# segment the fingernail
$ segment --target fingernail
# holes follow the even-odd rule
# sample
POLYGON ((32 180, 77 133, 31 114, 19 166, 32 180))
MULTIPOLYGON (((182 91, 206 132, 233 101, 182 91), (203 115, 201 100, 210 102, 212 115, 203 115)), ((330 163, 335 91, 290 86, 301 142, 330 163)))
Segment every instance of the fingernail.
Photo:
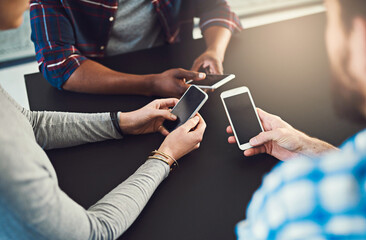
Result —
POLYGON ((255 137, 251 139, 250 139, 249 143, 252 145, 254 145, 258 142, 257 141, 255 137))
POLYGON ((177 118, 178 117, 173 114, 171 114, 171 119, 176 120, 177 118))
POLYGON ((195 116, 194 119, 195 121, 199 121, 199 117, 197 116, 195 116))
POLYGON ((199 73, 198 77, 201 78, 201 79, 206 77, 206 74, 204 73, 199 73))

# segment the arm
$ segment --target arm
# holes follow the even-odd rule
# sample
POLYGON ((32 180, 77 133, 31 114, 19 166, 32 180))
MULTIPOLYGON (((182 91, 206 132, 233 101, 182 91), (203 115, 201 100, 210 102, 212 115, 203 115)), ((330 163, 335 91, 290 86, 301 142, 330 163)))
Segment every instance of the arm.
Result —
POLYGON ((224 60, 225 53, 232 34, 236 32, 240 32, 242 29, 239 18, 231 11, 229 6, 225 0, 218 0, 214 1, 210 0, 201 1, 197 5, 197 14, 200 19, 200 27, 204 37, 207 46, 206 51, 197 58, 193 64, 192 69, 193 71, 197 71, 202 65, 204 68, 209 66, 211 73, 218 74, 223 74, 223 68, 222 64, 224 60))
MULTIPOLYGON (((33 128, 37 143, 44 149, 60 148, 73 146, 91 142, 101 141, 111 139, 118 139, 122 138, 121 134, 115 129, 111 120, 110 113, 87 114, 79 113, 47 112, 34 112, 23 109, 16 105, 28 119, 33 128)), ((132 112, 127 112, 119 113, 119 126, 124 134, 145 134, 159 131, 166 136, 166 130, 160 127, 165 119, 176 120, 176 117, 169 111, 169 107, 174 106, 179 100, 172 98, 170 99, 162 99, 153 101, 142 108, 132 112)))
POLYGON ((140 75, 128 74, 115 71, 108 68, 98 63, 91 60, 87 60, 81 64, 64 84, 63 89, 72 91, 92 93, 113 94, 133 94, 161 96, 166 97, 180 97, 190 85, 185 84, 184 79, 194 79, 198 80, 206 78, 205 76, 196 72, 187 71, 183 69, 174 69, 168 70, 160 74, 140 75))
MULTIPOLYGON (((245 156, 250 156, 262 153, 267 153, 281 160, 286 160, 300 155, 313 156, 325 152, 338 149, 330 144, 315 138, 313 138, 297 130, 277 116, 268 113, 258 108, 258 114, 264 128, 264 132, 262 132, 258 135, 250 140, 250 144, 254 147, 243 152, 245 156)), ((229 143, 235 143, 236 139, 232 136, 228 138, 229 143)), ((229 134, 233 134, 233 132, 230 126, 226 129, 229 134)))
POLYGON ((58 0, 43 1, 37 0, 31 0, 31 10, 30 8, 32 33, 31 37, 36 49, 36 56, 40 70, 49 83, 59 89, 63 89, 73 91, 91 93, 114 94, 134 94, 153 95, 167 97, 180 97, 189 86, 185 84, 184 79, 202 80, 205 75, 200 75, 196 72, 187 71, 182 69, 174 69, 166 71, 160 74, 142 75, 135 75, 122 73, 114 71, 94 61, 90 60, 85 56, 102 57, 105 53, 95 47, 97 39, 93 43, 89 37, 77 35, 80 27, 75 22, 74 25, 70 19, 77 21, 70 12, 66 13, 64 5, 58 0), (87 48, 84 46, 91 46, 87 48))
MULTIPOLYGON (((0 199, 1 203, 0 208, 2 215, 0 222, 10 220, 7 224, 3 234, 14 237, 18 234, 23 238, 36 239, 116 239, 132 224, 142 210, 157 187, 169 173, 169 166, 162 161, 155 159, 148 160, 130 177, 87 210, 84 209, 62 192, 57 184, 56 177, 51 165, 47 163, 49 161, 43 151, 29 138, 15 139, 13 143, 5 146, 4 152, 1 148, 5 145, 0 145, 2 156, 0 160, 0 199)), ((164 151, 177 160, 184 155, 199 147, 206 125, 202 117, 195 117, 167 136, 159 150, 164 151)))
POLYGON ((109 113, 88 114, 78 113, 48 112, 34 112, 26 110, 23 110, 23 114, 27 117, 33 128, 37 143, 44 149, 63 148, 93 142, 102 141, 110 139, 121 139, 122 137, 116 130, 113 125, 109 113))
MULTIPOLYGON (((1 204, 6 207, 6 213, 2 212, 2 217, 12 216, 13 220, 4 230, 7 235, 15 237, 17 233, 21 238, 38 239, 116 239, 132 224, 144 207, 158 186, 169 174, 169 165, 154 159, 146 161, 135 173, 87 210, 82 207, 65 194, 59 187, 56 180, 50 176, 54 175, 36 163, 39 159, 29 159, 35 155, 28 152, 28 156, 24 156, 20 158, 5 158, 10 162, 1 168, 0 181, 1 204)), ((40 149, 36 156, 46 158, 45 154, 40 149)), ((48 159, 41 159, 41 161, 48 161, 48 159)))
POLYGON ((225 52, 230 40, 232 34, 230 30, 224 27, 218 26, 212 26, 206 30, 203 34, 206 44, 207 48, 205 52, 198 57, 194 62, 192 68, 193 71, 198 71, 201 66, 204 68, 209 67, 212 73, 219 74, 223 74, 223 68, 222 64, 224 61, 225 52))

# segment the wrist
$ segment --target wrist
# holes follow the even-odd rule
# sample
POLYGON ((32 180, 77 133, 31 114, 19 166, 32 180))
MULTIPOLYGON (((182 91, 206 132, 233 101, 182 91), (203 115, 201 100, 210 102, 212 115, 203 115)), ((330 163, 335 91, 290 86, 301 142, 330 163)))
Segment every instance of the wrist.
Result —
POLYGON ((207 54, 211 56, 213 56, 218 59, 222 64, 224 60, 224 56, 226 54, 218 49, 220 48, 214 47, 208 47, 205 52, 207 54))
POLYGON ((300 153, 304 155, 311 156, 323 153, 324 152, 332 150, 336 150, 337 148, 327 143, 316 138, 311 137, 303 133, 301 134, 303 134, 304 144, 300 153))
POLYGON ((158 92, 157 90, 159 85, 158 81, 160 78, 160 74, 150 74, 145 76, 146 77, 147 87, 147 92, 146 90, 148 96, 156 96, 158 92))
MULTIPOLYGON (((170 149, 165 147, 160 147, 158 150, 158 152, 161 152, 172 157, 172 158, 176 159, 174 155, 170 149)), ((174 165, 174 160, 169 158, 168 161, 168 162, 171 167, 173 163, 174 165)))
POLYGON ((174 161, 172 159, 164 157, 163 155, 157 154, 152 155, 155 157, 155 156, 164 158, 167 163, 168 163, 169 167, 171 167, 174 163, 174 161))
POLYGON ((127 119, 128 113, 120 112, 118 112, 117 117, 118 115, 119 126, 121 130, 124 134, 130 134, 128 123, 131 122, 127 119))

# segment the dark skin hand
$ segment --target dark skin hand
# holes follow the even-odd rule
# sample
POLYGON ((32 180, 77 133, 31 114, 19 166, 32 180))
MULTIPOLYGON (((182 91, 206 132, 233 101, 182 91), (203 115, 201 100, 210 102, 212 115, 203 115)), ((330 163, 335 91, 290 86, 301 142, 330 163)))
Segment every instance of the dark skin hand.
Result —
POLYGON ((189 80, 192 79, 198 81, 204 79, 206 75, 202 73, 195 72, 182 69, 171 69, 159 74, 140 75, 128 74, 115 71, 108 68, 98 63, 91 60, 86 60, 71 76, 63 86, 63 89, 70 91, 103 94, 134 94, 151 96, 174 97, 180 97, 190 85, 185 84, 185 79, 189 80))

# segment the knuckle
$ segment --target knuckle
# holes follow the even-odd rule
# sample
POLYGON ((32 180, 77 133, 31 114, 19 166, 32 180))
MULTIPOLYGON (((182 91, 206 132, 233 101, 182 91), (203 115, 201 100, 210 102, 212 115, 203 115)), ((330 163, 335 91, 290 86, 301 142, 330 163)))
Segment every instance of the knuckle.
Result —
POLYGON ((277 116, 275 116, 276 121, 282 121, 281 117, 277 116))

